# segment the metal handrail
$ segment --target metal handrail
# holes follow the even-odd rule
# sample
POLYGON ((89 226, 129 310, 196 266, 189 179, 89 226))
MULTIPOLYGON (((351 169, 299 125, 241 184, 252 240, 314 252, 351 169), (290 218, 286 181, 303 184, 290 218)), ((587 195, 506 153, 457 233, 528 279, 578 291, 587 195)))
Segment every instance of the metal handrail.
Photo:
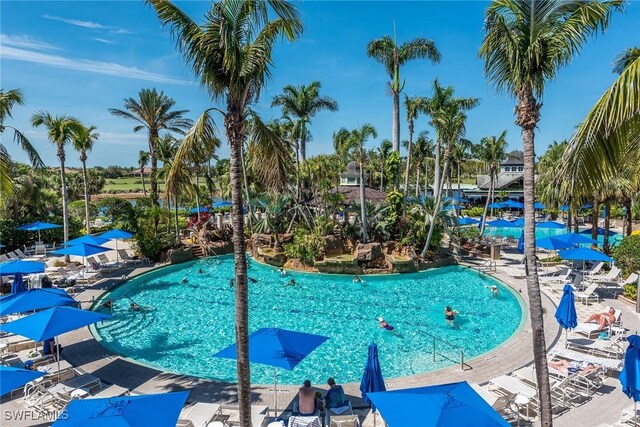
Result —
POLYGON ((426 333, 432 337, 433 345, 433 357, 434 363, 436 360, 436 356, 439 355, 443 357, 447 358, 444 354, 438 353, 437 348, 437 342, 439 341, 447 345, 452 348, 457 352, 459 352, 460 358, 460 366, 463 371, 465 365, 464 358, 464 350, 460 347, 430 333, 426 333))
POLYGON ((497 272, 497 262, 494 260, 487 260, 487 261, 478 267, 477 266, 478 271, 482 273, 491 272, 497 272))

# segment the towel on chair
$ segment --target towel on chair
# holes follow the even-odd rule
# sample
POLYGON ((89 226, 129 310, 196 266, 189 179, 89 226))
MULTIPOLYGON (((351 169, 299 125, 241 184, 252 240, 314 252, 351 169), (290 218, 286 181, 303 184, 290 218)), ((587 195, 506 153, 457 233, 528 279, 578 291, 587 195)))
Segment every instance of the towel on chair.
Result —
POLYGON ((345 405, 338 407, 334 408, 330 408, 330 411, 338 415, 340 415, 342 414, 350 408, 349 404, 345 404, 345 405))

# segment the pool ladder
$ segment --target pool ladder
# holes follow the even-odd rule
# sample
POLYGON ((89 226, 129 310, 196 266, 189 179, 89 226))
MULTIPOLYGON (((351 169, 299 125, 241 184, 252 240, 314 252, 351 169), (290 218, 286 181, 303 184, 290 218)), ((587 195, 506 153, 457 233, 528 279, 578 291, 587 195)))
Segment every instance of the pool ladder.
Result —
POLYGON ((497 262, 494 260, 487 260, 486 262, 481 265, 477 268, 478 272, 485 274, 488 272, 494 272, 494 274, 497 270, 497 262))
POLYGON ((465 370, 465 366, 469 366, 465 364, 464 351, 462 348, 434 335, 430 334, 433 344, 433 350, 432 352, 433 356, 433 360, 435 363, 438 355, 446 359, 458 362, 456 359, 452 359, 448 356, 443 354, 438 351, 438 343, 440 343, 440 348, 444 345, 448 347, 453 350, 456 355, 455 357, 459 356, 459 362, 461 370, 465 370))

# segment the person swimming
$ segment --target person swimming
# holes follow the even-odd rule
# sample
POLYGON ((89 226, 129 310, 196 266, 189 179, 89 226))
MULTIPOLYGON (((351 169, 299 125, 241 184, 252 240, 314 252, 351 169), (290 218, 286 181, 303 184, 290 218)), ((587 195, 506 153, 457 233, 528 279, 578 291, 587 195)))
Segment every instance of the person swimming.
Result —
POLYGON ((286 270, 282 267, 281 268, 280 266, 279 273, 281 276, 285 276, 287 274, 286 270))
POLYGON ((447 306, 444 311, 445 316, 445 320, 450 324, 453 325, 453 324, 455 320, 455 316, 460 313, 459 312, 455 310, 454 310, 449 306, 447 306))
POLYGON ((142 307, 136 303, 134 302, 133 301, 130 305, 130 310, 139 311, 143 310, 142 309, 142 307))
POLYGON ((353 279, 353 283, 362 283, 362 279, 356 274, 353 279))
POLYGON ((297 283, 294 278, 292 278, 284 285, 287 286, 296 286, 297 284, 297 283))
POLYGON ((103 307, 108 309, 112 309, 113 305, 113 303, 111 299, 109 299, 104 303, 102 305, 103 307))
POLYGON ((391 332, 396 335, 398 335, 398 334, 394 327, 387 322, 385 321, 383 317, 379 316, 377 319, 379 326, 379 327, 391 332))
POLYGON ((500 294, 498 287, 495 285, 491 285, 493 286, 485 286, 485 288, 490 290, 492 294, 492 296, 498 297, 497 296, 501 295, 500 294))
POLYGON ((188 281, 189 280, 185 277, 183 277, 181 281, 181 283, 187 283, 188 281))
POLYGON ((198 270, 199 275, 200 274, 204 274, 203 270, 200 268, 198 270))

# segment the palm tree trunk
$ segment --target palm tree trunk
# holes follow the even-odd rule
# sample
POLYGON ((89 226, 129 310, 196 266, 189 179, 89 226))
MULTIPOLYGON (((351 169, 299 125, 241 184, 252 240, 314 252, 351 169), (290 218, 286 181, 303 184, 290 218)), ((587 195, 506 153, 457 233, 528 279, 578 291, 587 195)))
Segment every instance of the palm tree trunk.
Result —
POLYGON ((366 207, 366 202, 364 182, 364 165, 363 159, 364 157, 363 148, 361 145, 360 150, 360 193, 361 215, 362 239, 363 244, 368 242, 367 228, 366 207))
POLYGON ((482 237, 485 229, 488 209, 494 190, 494 176, 495 172, 492 168, 490 171, 490 184, 489 191, 487 195, 487 200, 486 200, 482 218, 481 217, 481 222, 480 237, 482 237))
POLYGON ((158 182, 157 177, 158 159, 157 154, 155 149, 157 138, 158 140, 158 134, 157 130, 149 130, 148 141, 149 147, 151 168, 150 172, 151 194, 152 203, 157 206, 158 204, 158 182))
POLYGON ((244 151, 242 146, 240 152, 241 165, 244 187, 247 202, 248 226, 249 224, 250 233, 253 233, 253 212, 251 203, 250 199, 248 178, 246 170, 246 162, 244 156, 244 151))
POLYGON ((421 169, 420 168, 420 164, 417 164, 416 167, 416 172, 415 197, 419 197, 420 183, 420 173, 421 169))
POLYGON ((461 187, 461 168, 460 161, 458 161, 457 164, 457 185, 458 197, 462 198, 461 187))
POLYGON ((544 314, 536 264, 535 231, 535 211, 534 207, 535 185, 535 151, 534 147, 535 129, 539 120, 539 105, 535 99, 531 88, 525 87, 518 92, 517 118, 515 123, 522 128, 522 136, 524 156, 524 217, 525 221, 524 232, 524 251, 529 273, 526 278, 529 301, 534 361, 537 382, 540 413, 540 422, 543 427, 552 426, 552 409, 544 325, 544 314))
POLYGON ((424 196, 427 197, 428 196, 429 176, 429 159, 426 159, 425 162, 425 175, 424 192, 424 196))
MULTIPOLYGON (((393 93, 393 107, 392 130, 392 147, 393 151, 399 151, 400 138, 400 134, 399 123, 400 119, 399 112, 400 108, 399 91, 392 89, 393 93)), ((396 184, 397 187, 397 181, 396 184)))
POLYGON ((198 223, 200 223, 201 217, 200 209, 199 192, 199 172, 200 172, 198 167, 196 167, 195 170, 195 197, 197 213, 197 219, 198 223))
POLYGON ((300 157, 302 161, 306 161, 306 132, 303 130, 301 133, 299 148, 300 152, 300 157))
POLYGON ((608 199, 605 203, 605 210, 604 227, 605 231, 603 239, 603 251, 606 253, 610 253, 610 242, 609 238, 610 220, 610 215, 611 211, 610 206, 610 202, 608 199))
POLYGON ((145 184, 144 173, 144 165, 141 164, 140 167, 141 182, 143 191, 143 194, 145 198, 147 197, 147 193, 145 184))
POLYGON ((438 136, 436 139, 435 155, 434 174, 434 185, 433 190, 434 192, 433 197, 437 197, 436 193, 435 193, 438 188, 440 188, 441 175, 440 162, 441 161, 440 156, 440 139, 438 136))
POLYGON ((383 192, 384 188, 384 172, 385 160, 383 156, 381 154, 381 168, 380 173, 381 171, 380 178, 380 192, 383 192))
MULTIPOLYGON (((597 241, 598 235, 597 227, 598 225, 599 200, 598 197, 594 197, 594 201, 593 205, 592 216, 591 220, 592 226, 591 238, 597 241)), ((591 245, 597 247, 597 244, 593 245, 591 245)))
POLYGON ((86 234, 91 234, 90 227, 90 220, 89 207, 90 197, 88 187, 88 182, 86 166, 86 156, 84 153, 81 158, 82 162, 82 169, 84 185, 85 210, 86 234))
MULTIPOLYGON (((428 251, 436 224, 435 217, 436 219, 441 208, 441 204, 442 198, 441 196, 445 180, 443 179, 439 179, 439 186, 433 190, 438 192, 435 196, 435 201, 433 215, 433 219, 429 227, 429 230, 425 244, 421 254, 422 257, 425 257, 428 251)), ((449 170, 451 157, 451 143, 447 144, 447 149, 445 153, 445 162, 444 166, 443 171, 449 170)), ((425 223, 426 226, 426 220, 425 223)))
POLYGON ((301 203, 301 197, 302 199, 301 191, 300 160, 300 155, 299 144, 296 140, 295 146, 296 156, 296 197, 297 203, 301 203))
MULTIPOLYGON (((59 159, 60 163, 61 185, 62 206, 63 214, 63 236, 64 244, 66 244, 68 240, 69 236, 68 204, 66 181, 65 164, 65 156, 64 147, 61 143, 57 143, 57 155, 59 159)), ((65 255, 65 262, 69 263, 70 259, 69 255, 65 255)))
MULTIPOLYGON (((406 167, 405 171, 403 197, 406 199, 408 193, 409 177, 410 168, 411 160, 412 142, 413 132, 413 122, 411 119, 409 122, 409 135, 407 153, 406 167)), ((407 203, 403 203, 403 209, 406 204, 407 203)))
POLYGON ((225 126, 228 139, 230 143, 230 166, 231 182, 233 238, 235 274, 235 326, 237 354, 237 383, 240 420, 241 426, 246 427, 251 426, 251 398, 248 330, 248 296, 247 273, 246 246, 244 231, 243 196, 243 185, 244 165, 242 152, 244 140, 244 120, 239 108, 230 108, 225 120, 225 126))
POLYGON ((626 198, 623 205, 626 209, 624 221, 623 231, 623 235, 628 236, 630 236, 632 232, 632 199, 630 198, 626 198))

